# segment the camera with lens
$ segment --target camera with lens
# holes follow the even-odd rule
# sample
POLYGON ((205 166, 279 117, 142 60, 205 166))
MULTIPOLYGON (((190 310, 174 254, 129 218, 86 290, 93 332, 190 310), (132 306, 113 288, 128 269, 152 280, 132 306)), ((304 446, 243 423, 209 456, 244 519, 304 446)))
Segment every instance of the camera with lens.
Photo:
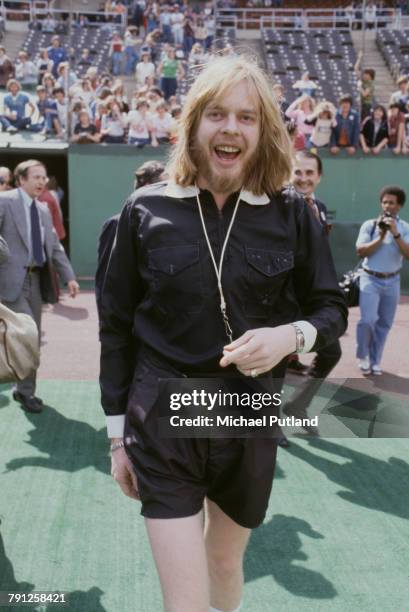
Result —
POLYGON ((378 228, 382 231, 388 231, 390 228, 388 224, 384 222, 387 219, 393 218, 392 217, 391 213, 385 212, 381 217, 378 222, 378 228))

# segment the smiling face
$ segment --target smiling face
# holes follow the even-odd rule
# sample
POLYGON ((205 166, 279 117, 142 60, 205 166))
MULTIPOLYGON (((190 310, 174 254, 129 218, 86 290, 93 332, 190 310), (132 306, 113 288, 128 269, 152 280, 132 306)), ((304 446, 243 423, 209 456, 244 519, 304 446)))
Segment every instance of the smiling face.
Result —
POLYGON ((321 179, 318 169, 318 165, 316 160, 297 156, 295 162, 292 179, 293 184, 297 192, 305 196, 309 196, 313 194, 321 179))
POLYGON ((242 81, 233 87, 220 99, 213 100, 206 105, 202 114, 194 140, 194 145, 192 153, 198 169, 197 183, 200 187, 208 189, 213 193, 220 194, 228 194, 238 190, 243 185, 247 170, 253 163, 260 137, 260 112, 255 88, 246 81, 242 81))

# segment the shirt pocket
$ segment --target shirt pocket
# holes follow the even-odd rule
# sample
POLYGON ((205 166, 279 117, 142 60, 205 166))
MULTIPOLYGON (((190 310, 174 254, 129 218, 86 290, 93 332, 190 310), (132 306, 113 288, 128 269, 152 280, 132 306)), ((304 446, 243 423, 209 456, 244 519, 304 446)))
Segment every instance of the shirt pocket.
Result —
POLYGON ((247 294, 245 302, 245 312, 249 317, 265 318, 273 314, 273 306, 284 290, 290 278, 291 272, 294 267, 294 256, 292 251, 274 251, 245 247, 246 262, 247 268, 247 294))
POLYGON ((154 301, 160 302, 160 307, 166 311, 173 311, 191 313, 199 312, 203 306, 203 289, 202 274, 198 244, 179 246, 158 248, 149 250, 148 255, 148 268, 151 274, 154 301))

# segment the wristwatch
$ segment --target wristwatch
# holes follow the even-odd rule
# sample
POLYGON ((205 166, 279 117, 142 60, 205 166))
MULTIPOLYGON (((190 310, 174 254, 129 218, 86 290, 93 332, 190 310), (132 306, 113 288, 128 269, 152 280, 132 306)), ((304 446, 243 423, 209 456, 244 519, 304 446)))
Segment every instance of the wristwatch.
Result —
POLYGON ((401 238, 401 234, 399 233, 395 235, 393 235, 393 238, 397 240, 397 239, 401 238))
POLYGON ((304 334, 302 330, 295 322, 291 324, 295 330, 296 334, 296 348, 295 353, 302 353, 305 346, 305 339, 304 334))
POLYGON ((110 445, 110 449, 111 453, 114 452, 120 448, 124 448, 125 446, 124 441, 120 441, 113 443, 110 445))

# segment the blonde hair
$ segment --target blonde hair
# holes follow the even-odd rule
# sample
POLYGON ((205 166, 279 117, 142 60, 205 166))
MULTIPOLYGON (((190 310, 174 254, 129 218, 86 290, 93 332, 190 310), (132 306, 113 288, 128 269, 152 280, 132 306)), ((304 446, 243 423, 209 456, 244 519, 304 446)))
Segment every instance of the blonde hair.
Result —
POLYGON ((264 193, 271 194, 278 192, 290 180, 293 157, 292 147, 269 79, 261 69, 252 59, 242 55, 231 57, 217 57, 208 64, 196 79, 188 93, 179 122, 179 131, 178 140, 171 153, 166 170, 173 181, 182 186, 193 185, 199 172, 192 153, 196 133, 204 110, 208 103, 222 98, 232 88, 245 81, 254 86, 257 93, 260 115, 260 139, 255 158, 244 179, 243 187, 257 195, 264 193))

